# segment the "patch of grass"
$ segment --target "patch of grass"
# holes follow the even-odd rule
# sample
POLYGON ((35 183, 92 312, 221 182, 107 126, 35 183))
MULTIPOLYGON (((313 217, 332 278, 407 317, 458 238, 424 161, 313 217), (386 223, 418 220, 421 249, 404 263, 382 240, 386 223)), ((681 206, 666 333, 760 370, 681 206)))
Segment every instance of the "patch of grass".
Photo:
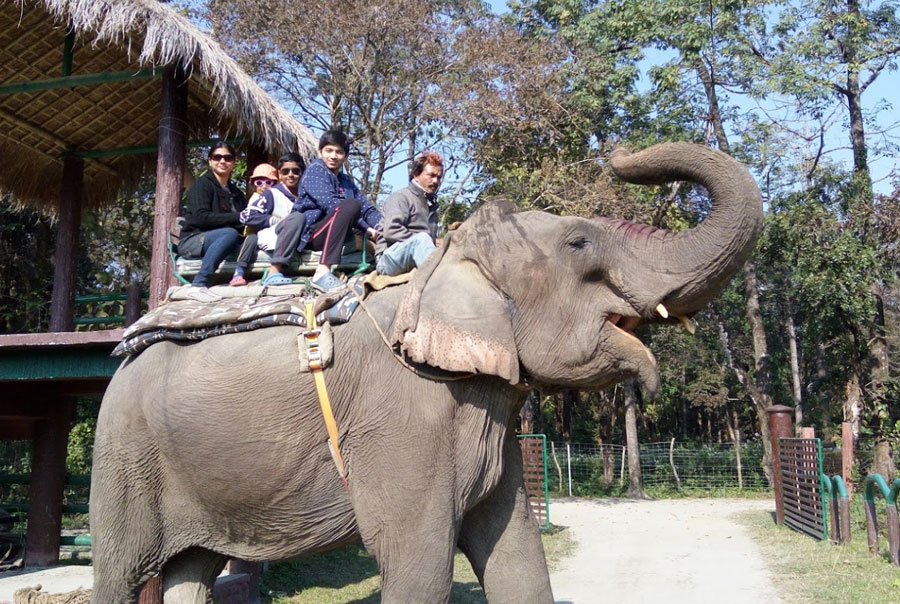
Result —
MULTIPOLYGON (((262 578, 261 592, 269 596, 263 600, 272 604, 378 604, 380 600, 380 577, 375 559, 361 545, 353 545, 328 553, 269 565, 262 578)), ((486 598, 467 559, 458 552, 454 561, 454 578, 451 601, 457 604, 486 604, 486 598)), ((558 529, 542 534, 544 548, 550 569, 556 568, 562 560, 573 552, 575 545, 568 530, 558 529)))
POLYGON ((738 520, 747 528, 760 549, 780 593, 785 601, 798 604, 825 602, 832 604, 864 604, 900 601, 900 568, 892 565, 886 553, 885 538, 880 541, 882 555, 874 556, 868 552, 864 521, 861 526, 856 520, 858 512, 854 509, 851 544, 841 545, 816 540, 784 526, 776 525, 768 512, 747 512, 738 516, 738 520))

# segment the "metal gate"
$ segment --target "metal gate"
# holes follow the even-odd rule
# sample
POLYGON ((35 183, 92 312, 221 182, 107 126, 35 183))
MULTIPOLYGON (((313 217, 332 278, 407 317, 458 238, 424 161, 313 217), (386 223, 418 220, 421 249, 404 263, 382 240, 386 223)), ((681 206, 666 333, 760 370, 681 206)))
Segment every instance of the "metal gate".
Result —
POLYGON ((546 435, 541 434, 519 435, 523 459, 523 469, 525 488, 531 511, 542 530, 550 530, 549 507, 549 498, 547 472, 546 435))
POLYGON ((779 438, 779 457, 781 468, 785 524, 798 531, 818 539, 827 540, 828 536, 825 491, 823 484, 822 457, 821 440, 817 438, 779 438))

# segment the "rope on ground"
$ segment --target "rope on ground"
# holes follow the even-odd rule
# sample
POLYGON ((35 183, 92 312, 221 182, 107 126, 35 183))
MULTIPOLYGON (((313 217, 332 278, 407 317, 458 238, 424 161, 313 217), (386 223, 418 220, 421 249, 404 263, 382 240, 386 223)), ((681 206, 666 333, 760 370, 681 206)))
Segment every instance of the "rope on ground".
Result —
POLYGON ((37 585, 33 587, 29 587, 17 590, 14 594, 14 604, 90 604, 92 591, 80 588, 73 591, 57 594, 41 593, 42 585, 37 585))

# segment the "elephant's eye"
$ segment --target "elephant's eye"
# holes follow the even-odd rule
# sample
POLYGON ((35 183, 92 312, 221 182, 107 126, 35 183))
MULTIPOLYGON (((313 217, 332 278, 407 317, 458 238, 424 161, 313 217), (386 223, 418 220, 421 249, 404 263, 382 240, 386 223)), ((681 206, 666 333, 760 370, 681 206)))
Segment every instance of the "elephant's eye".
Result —
POLYGON ((575 249, 583 249, 587 247, 592 245, 592 242, 583 237, 578 237, 568 242, 569 246, 575 249))

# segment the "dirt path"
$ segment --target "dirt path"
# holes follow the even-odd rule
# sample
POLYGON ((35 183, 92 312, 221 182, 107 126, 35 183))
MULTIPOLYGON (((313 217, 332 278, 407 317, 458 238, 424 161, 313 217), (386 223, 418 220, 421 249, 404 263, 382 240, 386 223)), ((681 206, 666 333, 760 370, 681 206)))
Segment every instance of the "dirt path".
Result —
MULTIPOLYGON (((618 604, 704 604, 710 602, 727 602, 731 604, 779 604, 781 600, 773 587, 767 570, 754 543, 730 517, 737 512, 750 509, 773 511, 773 501, 710 499, 645 501, 571 499, 552 501, 550 511, 552 524, 570 528, 578 545, 574 554, 562 562, 561 568, 550 575, 557 604, 598 604, 606 602, 618 604)), ((0 578, 0 604, 11 603, 14 589, 41 583, 45 592, 56 593, 92 585, 91 567, 57 567, 49 570, 6 573, 0 578)))
POLYGON ((574 555, 562 562, 561 567, 550 576, 557 604, 598 604, 602 602, 621 604, 693 604, 711 602, 727 602, 731 604, 777 604, 781 602, 758 550, 743 528, 730 519, 735 513, 750 509, 774 511, 772 500, 710 499, 691 499, 651 501, 570 499, 550 502, 551 522, 556 525, 570 527, 578 544, 574 555))

